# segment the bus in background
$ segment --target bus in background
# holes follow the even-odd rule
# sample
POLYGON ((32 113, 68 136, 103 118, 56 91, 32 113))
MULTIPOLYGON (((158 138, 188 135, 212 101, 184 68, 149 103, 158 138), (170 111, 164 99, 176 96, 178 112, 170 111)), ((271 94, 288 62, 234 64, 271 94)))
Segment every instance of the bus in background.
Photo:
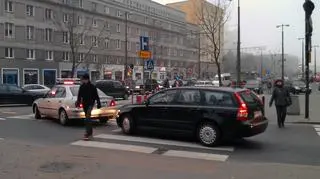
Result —
MULTIPOLYGON (((221 75, 222 85, 225 86, 230 86, 231 84, 231 74, 229 73, 222 73, 221 75)), ((216 75, 212 83, 213 83, 214 86, 219 87, 219 80, 218 75, 216 75)))

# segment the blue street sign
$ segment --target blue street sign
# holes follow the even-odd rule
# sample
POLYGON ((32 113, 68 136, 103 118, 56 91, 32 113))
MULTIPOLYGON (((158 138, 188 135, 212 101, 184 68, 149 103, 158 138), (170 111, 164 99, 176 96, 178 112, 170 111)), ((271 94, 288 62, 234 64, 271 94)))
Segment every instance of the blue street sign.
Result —
POLYGON ((140 50, 143 51, 149 51, 149 37, 141 36, 140 37, 140 50))
POLYGON ((151 58, 150 60, 146 60, 144 65, 144 69, 147 70, 154 70, 154 62, 151 58))

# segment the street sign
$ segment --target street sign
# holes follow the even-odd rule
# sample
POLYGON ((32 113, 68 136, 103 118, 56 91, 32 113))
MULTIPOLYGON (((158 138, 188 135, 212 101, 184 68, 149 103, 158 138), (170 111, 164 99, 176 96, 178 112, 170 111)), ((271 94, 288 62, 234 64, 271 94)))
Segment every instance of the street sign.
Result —
POLYGON ((140 39, 140 50, 143 51, 149 51, 149 37, 141 36, 140 39))
POLYGON ((138 54, 139 52, 138 56, 143 59, 150 59, 151 57, 151 52, 149 51, 139 51, 138 54))
POLYGON ((154 68, 154 61, 151 59, 147 60, 146 60, 144 64, 144 69, 147 70, 153 70, 154 68))

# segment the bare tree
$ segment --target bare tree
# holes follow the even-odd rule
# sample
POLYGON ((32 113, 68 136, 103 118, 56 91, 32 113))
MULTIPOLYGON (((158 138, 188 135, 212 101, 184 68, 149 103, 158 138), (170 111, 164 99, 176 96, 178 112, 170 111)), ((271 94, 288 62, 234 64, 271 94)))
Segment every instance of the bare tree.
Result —
POLYGON ((217 68, 217 72, 219 80, 219 86, 222 86, 221 71, 221 63, 220 58, 223 50, 224 36, 224 27, 228 19, 229 15, 227 15, 227 11, 230 5, 230 0, 213 0, 215 4, 210 3, 205 0, 197 0, 197 5, 195 5, 196 12, 196 16, 201 30, 200 35, 205 42, 201 42, 201 53, 206 55, 210 59, 211 63, 215 64, 217 68))
MULTIPOLYGON (((109 26, 108 22, 99 19, 92 15, 88 15, 80 11, 78 11, 76 7, 69 6, 65 8, 61 8, 57 15, 61 17, 54 21, 58 28, 62 31, 64 43, 67 43, 69 49, 71 53, 72 69, 71 73, 74 78, 76 75, 76 70, 81 63, 87 63, 89 55, 91 54, 94 47, 98 47, 99 42, 109 40, 110 33, 109 30, 109 26), (88 38, 92 38, 87 45, 88 38), (104 23, 97 24, 102 21, 104 23)), ((89 64, 86 65, 89 66, 89 64)))

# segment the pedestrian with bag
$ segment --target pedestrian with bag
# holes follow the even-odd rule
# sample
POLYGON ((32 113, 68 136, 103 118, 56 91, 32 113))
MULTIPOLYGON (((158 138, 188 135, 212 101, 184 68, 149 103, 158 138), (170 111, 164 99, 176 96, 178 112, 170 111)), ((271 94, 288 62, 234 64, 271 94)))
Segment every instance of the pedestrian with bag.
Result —
POLYGON ((88 74, 84 74, 81 79, 82 83, 79 90, 78 95, 77 101, 76 104, 79 108, 81 103, 82 104, 85 115, 85 134, 83 140, 88 140, 92 138, 93 132, 93 125, 91 119, 91 112, 94 107, 96 101, 97 105, 97 108, 100 109, 101 107, 100 98, 99 98, 97 89, 90 81, 89 76, 88 74))
POLYGON ((287 107, 291 105, 292 103, 292 102, 289 90, 288 89, 284 87, 284 82, 281 80, 276 80, 274 84, 274 89, 269 103, 269 107, 271 107, 273 103, 274 100, 277 114, 278 127, 283 129, 285 121, 287 113, 287 107))

